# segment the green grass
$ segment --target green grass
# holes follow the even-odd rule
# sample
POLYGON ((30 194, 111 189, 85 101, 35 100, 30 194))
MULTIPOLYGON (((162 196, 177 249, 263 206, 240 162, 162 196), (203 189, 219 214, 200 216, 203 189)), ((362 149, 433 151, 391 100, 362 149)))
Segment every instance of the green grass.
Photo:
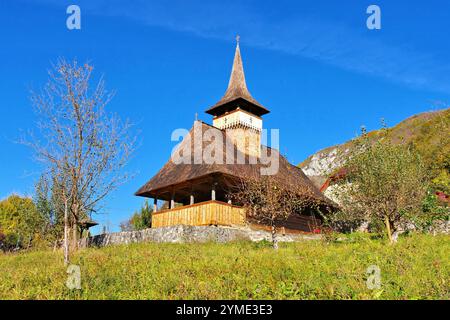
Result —
POLYGON ((82 274, 82 290, 72 290, 66 289, 65 282, 67 278, 66 269, 63 265, 61 252, 44 251, 16 254, 0 255, 0 299, 449 299, 450 258, 450 236, 435 236, 415 235, 400 239, 396 245, 391 246, 382 240, 370 240, 365 237, 354 237, 351 242, 326 244, 320 241, 314 241, 283 244, 277 253, 267 245, 247 242, 227 244, 136 244, 94 249, 81 250, 74 255, 71 262, 80 266, 82 274), (369 290, 366 285, 366 268, 375 263, 381 270, 381 289, 369 290))

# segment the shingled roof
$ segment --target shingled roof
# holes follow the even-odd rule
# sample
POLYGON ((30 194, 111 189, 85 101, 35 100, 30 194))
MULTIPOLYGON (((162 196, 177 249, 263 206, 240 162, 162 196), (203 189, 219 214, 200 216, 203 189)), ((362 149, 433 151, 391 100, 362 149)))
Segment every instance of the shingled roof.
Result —
POLYGON ((270 111, 268 110, 252 97, 247 87, 245 77, 241 55, 239 46, 239 42, 237 44, 231 74, 227 90, 222 98, 213 106, 205 112, 214 116, 221 114, 236 108, 238 106, 259 116, 269 113, 270 111))
MULTIPOLYGON (((170 158, 167 162, 151 180, 150 180, 136 192, 136 196, 153 197, 163 190, 181 183, 192 181, 202 177, 215 174, 219 174, 237 178, 246 178, 253 177, 257 178, 260 174, 260 169, 267 166, 258 159, 256 164, 240 164, 226 164, 225 158, 226 150, 226 145, 224 142, 224 155, 223 164, 214 163, 210 164, 203 163, 199 164, 194 164, 194 155, 191 151, 191 164, 175 164, 170 158)), ((279 170, 274 176, 281 184, 287 188, 291 188, 299 185, 305 187, 305 196, 309 196, 318 203, 330 206, 335 205, 321 193, 308 178, 301 169, 289 163, 282 155, 279 154, 279 170)), ((183 140, 179 146, 180 150, 185 150, 186 147, 194 148, 194 139, 192 139, 195 128, 203 135, 206 130, 215 130, 217 134, 221 134, 225 140, 226 131, 217 128, 200 121, 196 121, 189 133, 183 140), (189 142, 191 146, 186 146, 189 142)), ((278 153, 278 151, 262 145, 262 153, 266 152, 269 156, 274 152, 278 153)), ((202 141, 203 150, 209 145, 214 142, 202 141)), ((233 151, 236 156, 241 152, 233 144, 233 151)))

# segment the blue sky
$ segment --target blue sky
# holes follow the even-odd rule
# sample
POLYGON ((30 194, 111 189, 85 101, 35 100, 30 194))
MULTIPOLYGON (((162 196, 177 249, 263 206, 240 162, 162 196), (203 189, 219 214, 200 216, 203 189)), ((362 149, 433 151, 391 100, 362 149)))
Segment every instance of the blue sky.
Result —
POLYGON ((137 173, 135 177, 109 197, 103 214, 94 217, 102 224, 107 224, 116 231, 120 222, 127 219, 144 201, 132 195, 145 182, 167 161, 174 144, 169 137, 175 128, 190 128, 198 111, 200 120, 212 121, 203 111, 218 101, 226 89, 235 47, 235 35, 239 33, 248 86, 254 97, 272 112, 264 118, 264 128, 280 128, 280 149, 292 163, 299 163, 310 154, 330 145, 343 142, 355 136, 363 124, 370 130, 378 128, 382 117, 390 126, 414 114, 439 108, 440 104, 450 102, 450 45, 448 33, 450 29, 450 4, 447 0, 409 1, 356 0, 352 1, 180 1, 58 0, 12 1, 0 0, 0 116, 1 122, 0 199, 14 192, 31 195, 41 168, 33 159, 30 149, 15 143, 22 131, 34 128, 36 120, 29 101, 29 89, 43 86, 47 78, 47 70, 58 57, 88 61, 94 65, 96 74, 104 76, 108 88, 117 92, 108 109, 134 122, 140 130, 140 146, 126 170, 137 173), (382 14, 382 30, 368 30, 366 26, 366 8, 371 4, 379 4, 382 14), (75 3, 81 7, 81 30, 67 30, 66 25, 66 7, 75 3))

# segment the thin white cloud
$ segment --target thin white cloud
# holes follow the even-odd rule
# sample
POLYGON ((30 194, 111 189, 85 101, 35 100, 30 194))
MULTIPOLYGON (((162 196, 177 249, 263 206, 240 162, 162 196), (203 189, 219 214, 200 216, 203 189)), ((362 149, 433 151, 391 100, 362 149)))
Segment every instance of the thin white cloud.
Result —
MULTIPOLYGON (((367 35, 364 29, 358 30, 351 29, 342 24, 299 16, 286 18, 282 20, 273 20, 264 12, 258 11, 257 2, 189 1, 152 1, 138 0, 132 1, 110 0, 84 1, 79 0, 78 3, 84 12, 96 15, 116 16, 134 20, 145 25, 156 26, 172 30, 191 33, 201 37, 233 41, 235 35, 238 31, 246 45, 274 50, 319 61, 345 69, 387 79, 393 82, 406 85, 410 87, 442 92, 450 94, 450 61, 439 61, 430 53, 422 53, 400 46, 389 45, 367 35)), ((43 3, 61 6, 65 4, 63 0, 39 0, 43 3)))

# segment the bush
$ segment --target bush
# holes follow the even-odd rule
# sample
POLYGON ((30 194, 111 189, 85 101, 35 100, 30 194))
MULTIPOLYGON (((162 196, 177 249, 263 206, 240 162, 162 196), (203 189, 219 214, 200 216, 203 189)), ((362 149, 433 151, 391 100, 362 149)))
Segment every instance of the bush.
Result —
POLYGON ((450 194, 450 174, 448 170, 448 168, 440 170, 439 174, 432 180, 432 189, 434 190, 443 192, 447 194, 450 194))
POLYGON ((5 241, 6 237, 4 233, 3 233, 0 228, 0 250, 4 251, 5 249, 5 241))
POLYGON ((120 225, 121 231, 133 231, 142 230, 148 228, 150 228, 152 223, 152 217, 153 209, 150 208, 147 201, 146 200, 144 204, 139 211, 134 213, 132 217, 127 221, 121 223, 120 225))
POLYGON ((435 193, 429 191, 423 202, 423 213, 420 215, 414 217, 413 221, 416 227, 421 231, 430 231, 436 221, 448 221, 450 217, 450 212, 448 204, 441 202, 438 198, 435 193))

